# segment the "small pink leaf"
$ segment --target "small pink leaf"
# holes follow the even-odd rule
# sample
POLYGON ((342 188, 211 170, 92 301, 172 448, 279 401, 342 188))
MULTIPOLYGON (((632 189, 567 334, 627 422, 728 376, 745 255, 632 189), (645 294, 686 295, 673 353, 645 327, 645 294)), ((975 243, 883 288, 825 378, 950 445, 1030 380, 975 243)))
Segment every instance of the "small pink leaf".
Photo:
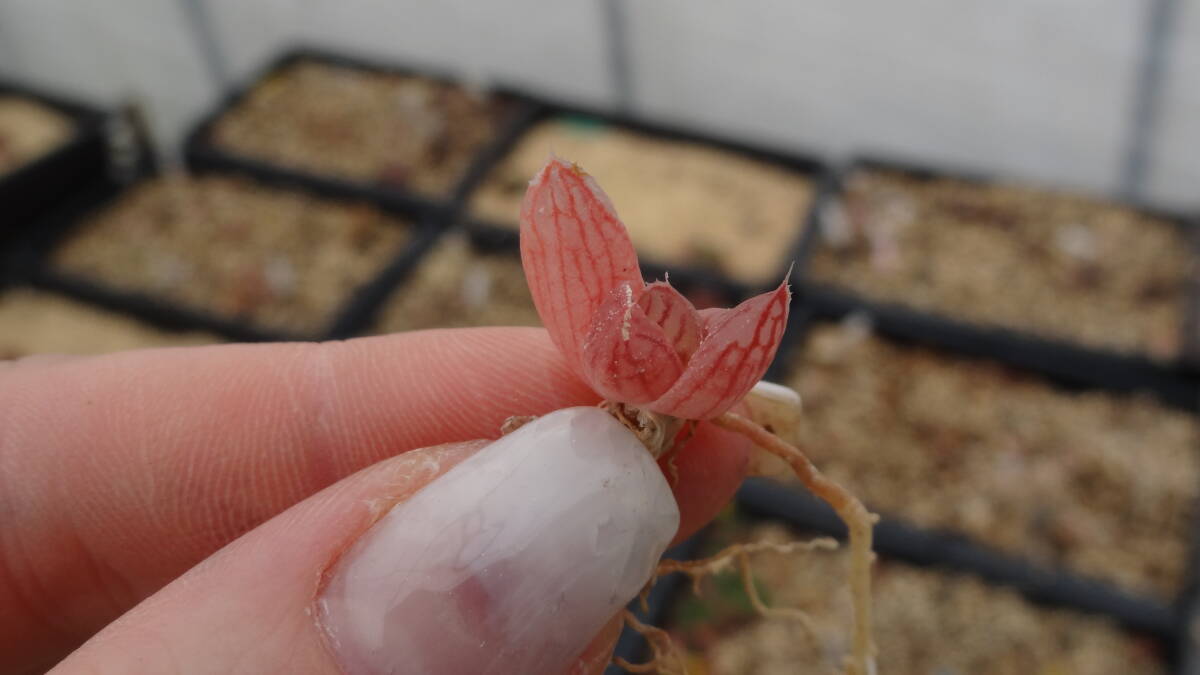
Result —
POLYGON ((713 307, 711 308, 701 309, 697 311, 702 327, 702 334, 707 334, 709 331, 709 327, 713 325, 717 320, 725 315, 729 310, 729 308, 723 308, 713 307))
POLYGON ((689 300, 666 282, 656 282, 648 285, 638 301, 649 320, 661 326, 667 338, 685 363, 698 348, 702 334, 702 327, 699 315, 689 300))
POLYGON ((633 291, 640 292, 644 285, 633 245, 607 197, 592 178, 571 164, 552 157, 530 184, 521 207, 520 247, 524 270, 536 308, 553 341, 575 370, 581 374, 582 345, 592 327, 592 317, 620 283, 627 282, 633 291))
POLYGON ((634 404, 648 403, 670 389, 684 371, 684 362, 677 353, 674 345, 659 325, 648 318, 636 295, 642 291, 635 291, 628 282, 622 282, 612 293, 596 314, 583 347, 583 374, 590 386, 607 399, 634 404))
POLYGON ((720 415, 742 399, 763 375, 774 357, 786 325, 790 293, 785 282, 774 291, 749 299, 736 307, 719 313, 710 311, 704 313, 705 335, 682 375, 664 395, 646 406, 651 410, 681 418, 703 420, 720 415))

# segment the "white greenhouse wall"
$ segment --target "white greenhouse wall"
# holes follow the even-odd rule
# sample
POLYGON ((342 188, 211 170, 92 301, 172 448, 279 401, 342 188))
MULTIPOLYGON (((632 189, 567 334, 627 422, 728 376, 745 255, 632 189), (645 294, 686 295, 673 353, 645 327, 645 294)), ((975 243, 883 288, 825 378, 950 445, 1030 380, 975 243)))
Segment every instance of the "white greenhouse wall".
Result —
MULTIPOLYGON (((735 3, 712 0, 625 0, 635 110, 648 115, 784 147, 815 150, 835 160, 860 150, 972 167, 1106 192, 1119 188, 1127 151, 1133 90, 1140 63, 1147 2, 1143 0, 914 0, 900 4, 857 0, 747 0, 735 3)), ((245 79, 285 45, 304 42, 406 62, 424 63, 474 79, 512 82, 561 97, 608 106, 617 99, 609 75, 601 0, 481 2, 454 0, 436 3, 407 0, 205 0, 227 66, 234 79, 245 79)), ((102 4, 57 0, 0 0, 0 76, 19 78, 107 104, 132 96, 146 103, 158 139, 175 147, 183 132, 217 100, 219 89, 204 61, 182 4, 172 0, 110 0, 102 4)), ((1200 205, 1200 0, 1180 0, 1158 130, 1152 144, 1146 194, 1167 205, 1200 205)))

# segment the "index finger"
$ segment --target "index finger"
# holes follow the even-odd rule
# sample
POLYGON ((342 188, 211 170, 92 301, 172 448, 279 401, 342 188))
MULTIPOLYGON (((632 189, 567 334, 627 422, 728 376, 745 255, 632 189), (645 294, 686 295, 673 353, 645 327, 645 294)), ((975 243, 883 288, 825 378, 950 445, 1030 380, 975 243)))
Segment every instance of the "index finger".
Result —
MULTIPOLYGON (((0 512, 6 525, 0 532, 0 606, 15 608, 0 615, 0 654, 17 656, 27 668, 52 659, 229 541, 318 490, 363 467, 400 452, 448 442, 495 437, 503 420, 512 415, 539 415, 565 406, 595 403, 597 396, 571 374, 543 331, 533 329, 482 329, 426 332, 325 344, 241 345, 147 351, 28 365, 17 363, 0 372, 0 512)), ((700 476, 695 488, 678 498, 686 511, 702 515, 727 498, 741 477, 736 451, 729 471, 702 449, 693 455, 704 464, 680 457, 680 476, 700 476)))

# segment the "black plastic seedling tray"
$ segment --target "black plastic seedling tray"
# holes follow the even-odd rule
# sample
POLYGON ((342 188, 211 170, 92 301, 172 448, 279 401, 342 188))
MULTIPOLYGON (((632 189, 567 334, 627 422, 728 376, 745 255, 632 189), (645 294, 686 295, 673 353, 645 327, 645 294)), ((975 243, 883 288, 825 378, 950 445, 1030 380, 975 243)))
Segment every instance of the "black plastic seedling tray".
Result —
POLYGON ((0 175, 0 245, 21 235, 40 214, 51 208, 84 184, 98 179, 104 175, 108 161, 108 153, 105 128, 106 114, 98 109, 18 84, 0 81, 0 95, 16 95, 38 102, 68 117, 74 125, 73 133, 59 147, 5 175, 0 175))
MULTIPOLYGON (((1200 617, 1200 505, 1192 518, 1194 522, 1187 577, 1176 599, 1170 603, 1124 590, 1110 583, 1089 578, 1065 568, 1043 565, 981 545, 962 533, 921 527, 884 512, 875 530, 875 550, 883 556, 910 563, 969 572, 994 584, 1011 586, 1036 603, 1062 607, 1107 616, 1132 631, 1164 639, 1175 665, 1187 661, 1200 668, 1200 657, 1188 656, 1191 616, 1200 617)), ((737 504, 752 515, 779 520, 800 529, 845 538, 846 529, 832 509, 797 485, 787 485, 767 479, 750 478, 738 492, 737 504)), ((1140 380, 1135 387, 1129 381, 1097 381, 1082 386, 1075 378, 1056 376, 1043 370, 1025 368, 1053 385, 1072 391, 1092 389, 1121 392, 1134 388, 1177 408, 1197 414, 1196 401, 1200 400, 1200 384, 1180 373, 1163 373, 1160 379, 1140 380)), ((845 313, 796 297, 793 305, 785 340, 767 376, 773 381, 785 381, 798 350, 803 350, 809 329, 818 322, 839 318, 845 313)), ((960 350, 918 332, 885 330, 882 321, 875 332, 894 341, 919 344, 953 354, 1001 362, 990 343, 972 343, 960 350)))
MULTIPOLYGON (((234 171, 278 181, 331 196, 363 200, 383 207, 433 209, 446 214, 445 222, 461 222, 478 246, 516 247, 517 235, 516 227, 473 219, 466 213, 469 196, 490 171, 539 121, 561 115, 590 118, 602 123, 665 138, 720 148, 811 175, 816 196, 824 192, 832 174, 820 160, 804 154, 789 154, 575 104, 537 99, 514 88, 498 87, 495 93, 512 101, 511 116, 503 122, 495 142, 480 151, 455 189, 449 194, 432 197, 385 184, 358 182, 278 165, 240 155, 209 142, 210 131, 222 116, 235 107, 258 85, 273 74, 297 62, 312 61, 371 71, 422 76, 436 81, 453 82, 453 78, 428 67, 401 67, 355 56, 348 56, 310 47, 297 47, 283 54, 264 69, 248 85, 227 97, 216 109, 204 117, 188 135, 185 145, 185 161, 195 170, 234 171)), ((676 285, 704 286, 732 299, 741 299, 757 291, 768 290, 733 281, 713 271, 697 267, 665 265, 649 259, 641 265, 647 278, 661 278, 668 272, 676 285)), ((815 207, 796 223, 796 241, 815 219, 815 207)), ((783 280, 790 266, 790 259, 773 276, 783 280)))
MULTIPOLYGON (((526 133, 540 122, 559 117, 583 118, 608 126, 625 129, 664 139, 697 144, 728 151, 805 174, 813 181, 814 204, 796 223, 796 251, 803 233, 816 223, 816 206, 820 194, 826 191, 833 176, 824 163, 814 156, 800 153, 790 154, 700 132, 567 102, 538 99, 500 145, 490 150, 483 175, 477 177, 476 185, 487 178, 486 171, 500 161, 522 141, 526 133)), ((641 262, 644 277, 661 279, 669 272, 672 283, 688 283, 717 290, 733 298, 742 299, 754 293, 769 290, 776 282, 760 287, 732 280, 713 270, 697 266, 684 266, 643 258, 641 262)), ((518 240, 515 212, 512 222, 507 224, 471 217, 468 204, 462 204, 462 221, 476 239, 512 244, 518 240)), ((770 278, 782 281, 787 275, 793 262, 790 257, 770 278)))
MULTIPOLYGON (((920 340, 957 351, 990 357, 1015 366, 1033 370, 1072 382, 1128 391, 1146 389, 1169 393, 1173 401, 1191 395, 1188 405, 1200 402, 1186 378, 1178 377, 1181 372, 1194 370, 1200 356, 1200 274, 1195 271, 1188 285, 1187 315, 1180 329, 1184 355, 1175 362, 1162 362, 1145 355, 1116 352, 1077 344, 1066 339, 1043 337, 1019 329, 980 324, 946 314, 918 310, 900 303, 877 300, 827 282, 812 279, 808 274, 808 262, 820 243, 820 219, 812 218, 795 252, 800 272, 800 291, 807 303, 827 314, 840 315, 864 311, 881 332, 907 339, 920 340)), ((935 170, 886 159, 862 158, 851 161, 828 185, 829 189, 821 196, 819 210, 840 198, 843 184, 857 171, 874 169, 898 172, 920 179, 957 178, 979 183, 996 182, 1001 179, 967 171, 935 170)), ((1139 211, 1169 220, 1183 229, 1193 252, 1200 248, 1200 230, 1192 217, 1125 202, 1139 211)))
POLYGON ((275 74, 299 62, 315 62, 359 70, 400 75, 417 76, 437 82, 454 83, 456 78, 435 68, 419 66, 406 67, 379 61, 366 57, 341 54, 310 46, 299 46, 285 52, 266 67, 244 87, 231 94, 199 122, 187 136, 184 147, 185 160, 190 167, 197 170, 231 170, 252 173, 266 173, 289 177, 294 184, 318 190, 325 194, 364 201, 393 208, 453 210, 463 197, 480 178, 495 154, 495 148, 513 133, 516 127, 527 115, 531 104, 512 91, 498 89, 496 94, 510 101, 510 110, 500 122, 495 140, 476 155, 469 167, 452 190, 443 195, 427 195, 381 182, 362 182, 281 165, 241 155, 235 151, 217 146, 210 141, 212 129, 224 115, 239 105, 255 88, 275 74))
MULTIPOLYGON (((383 211, 406 218, 413 224, 412 238, 372 279, 351 293, 334 313, 325 328, 314 334, 299 334, 261 326, 248 320, 218 315, 202 308, 186 307, 161 296, 115 288, 102 281, 72 274, 55 268, 48 261, 57 244, 70 237, 75 227, 90 214, 110 203, 123 192, 151 176, 145 173, 128 184, 111 181, 99 182, 41 221, 35 234, 19 252, 15 276, 38 287, 53 290, 119 312, 134 316, 154 325, 171 330, 203 330, 234 340, 251 342, 338 339, 349 337, 363 331, 378 305, 409 271, 437 237, 442 227, 436 210, 417 206, 375 205, 383 211)), ((272 175, 268 169, 237 174, 264 184, 306 192, 331 200, 344 200, 340 193, 332 194, 313 187, 303 188, 303 182, 287 175, 272 175)))

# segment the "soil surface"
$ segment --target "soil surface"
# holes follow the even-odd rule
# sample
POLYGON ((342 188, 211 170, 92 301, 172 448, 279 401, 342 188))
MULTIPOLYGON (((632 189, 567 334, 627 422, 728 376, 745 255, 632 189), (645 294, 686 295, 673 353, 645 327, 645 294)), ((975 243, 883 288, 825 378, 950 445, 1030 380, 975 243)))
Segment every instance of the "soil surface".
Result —
POLYGON ((219 342, 219 338, 201 333, 178 333, 161 331, 138 321, 47 292, 29 289, 11 289, 0 294, 0 359, 9 359, 38 354, 97 354, 139 348, 198 345, 219 342))
POLYGON ((516 224, 519 206, 530 178, 544 165, 549 152, 575 163, 594 177, 609 196, 641 255, 649 261, 668 266, 690 265, 716 271, 741 282, 760 285, 780 279, 814 196, 814 185, 805 174, 738 154, 694 143, 669 140, 600 124, 581 118, 559 118, 543 122, 530 131, 476 192, 471 203, 472 216, 499 224, 516 224))
MULTIPOLYGON (((1033 605, 1012 590, 988 585, 971 577, 885 560, 876 565, 873 606, 880 672, 895 675, 1028 675, 1083 675, 1164 673, 1160 646, 1153 641, 1127 634, 1103 618, 1033 605)), ((756 586, 771 606, 803 609, 811 620, 812 630, 807 633, 797 619, 763 619, 752 611, 736 572, 705 581, 700 599, 688 595, 677 606, 668 629, 687 647, 691 675, 752 675, 839 674, 848 651, 851 621, 849 592, 845 582, 848 559, 843 551, 786 555, 762 552, 753 558, 756 586)), ((796 537, 774 524, 745 525, 734 521, 721 527, 712 551, 727 543, 769 540, 784 542, 796 537)))
POLYGON ((264 327, 312 335, 323 330, 354 291, 375 277, 400 251, 411 234, 410 224, 368 206, 320 199, 298 192, 281 190, 230 177, 173 175, 144 182, 80 225, 52 254, 55 268, 121 289, 154 295, 190 308, 204 310, 228 318, 248 320, 264 327))
POLYGON ((72 133, 74 125, 68 117, 44 105, 23 97, 0 94, 0 177, 52 151, 64 143, 72 133))
POLYGON ((805 405, 799 441, 816 464, 878 511, 925 526, 962 532, 991 547, 1107 581, 1129 590, 1171 600, 1184 582, 1200 475, 1197 456, 1200 429, 1194 416, 1140 396, 1066 391, 1039 379, 986 362, 950 356, 881 340, 851 324, 818 326, 794 361, 790 385, 800 392, 805 405))
POLYGON ((482 252, 474 249, 464 235, 445 237, 430 251, 413 272, 412 276, 401 285, 381 311, 374 332, 385 333, 417 329, 486 326, 533 326, 541 324, 527 286, 519 257, 513 252, 482 252))
POLYGON ((1176 358, 1182 350, 1188 279, 1196 270, 1188 237, 1173 223, 1118 205, 1086 197, 1007 184, 983 184, 953 179, 922 180, 891 172, 863 170, 850 178, 840 205, 822 213, 822 236, 810 266, 810 278, 847 288, 873 299, 894 302, 982 324, 1007 327, 1114 351, 1140 353, 1162 361, 1176 358))
POLYGON ((416 77, 367 71, 313 62, 298 62, 260 83, 242 102, 218 121, 211 136, 215 144, 238 154, 306 171, 369 183, 385 183, 430 196, 446 197, 464 176, 478 152, 496 139, 512 106, 504 100, 459 86, 416 77))

